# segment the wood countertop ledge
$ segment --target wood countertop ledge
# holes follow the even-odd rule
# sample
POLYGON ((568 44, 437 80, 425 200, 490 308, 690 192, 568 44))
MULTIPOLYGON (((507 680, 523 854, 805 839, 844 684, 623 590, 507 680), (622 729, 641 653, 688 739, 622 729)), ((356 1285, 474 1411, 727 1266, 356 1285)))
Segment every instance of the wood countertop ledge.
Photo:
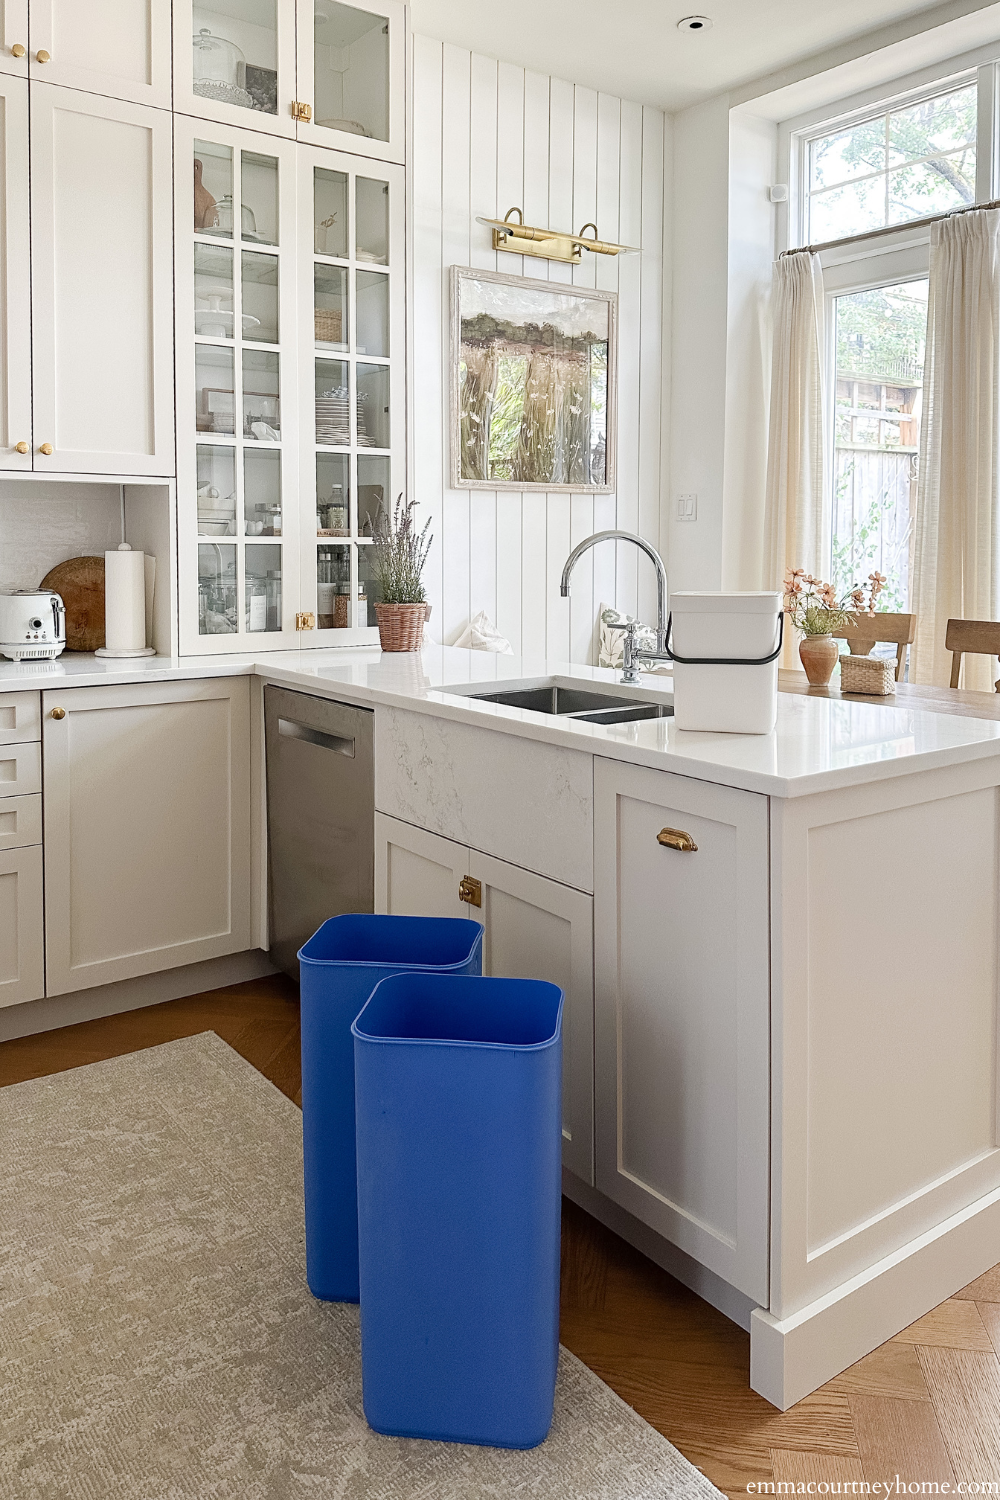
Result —
POLYGON ((844 694, 837 686, 821 687, 810 686, 803 672, 781 669, 778 680, 780 692, 806 696, 864 703, 885 707, 910 708, 942 714, 981 719, 1000 720, 1000 694, 973 690, 944 688, 900 682, 896 684, 895 692, 887 696, 844 694))

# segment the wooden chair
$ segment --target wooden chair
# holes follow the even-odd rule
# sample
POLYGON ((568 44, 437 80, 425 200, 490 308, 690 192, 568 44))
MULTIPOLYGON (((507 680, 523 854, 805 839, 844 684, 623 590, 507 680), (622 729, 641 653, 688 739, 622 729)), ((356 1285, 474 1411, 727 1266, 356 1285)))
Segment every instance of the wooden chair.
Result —
MULTIPOLYGON (((981 654, 1000 657, 1000 622, 956 619, 951 619, 947 621, 945 647, 952 653, 951 688, 958 688, 962 657, 964 653, 981 654)), ((995 691, 1000 693, 1000 679, 995 684, 995 691)))
POLYGON ((905 663, 907 646, 915 640, 916 615, 908 613, 877 613, 873 616, 862 614, 853 616, 857 623, 832 632, 834 637, 848 642, 851 655, 868 655, 876 643, 890 642, 897 645, 895 679, 900 682, 905 663))

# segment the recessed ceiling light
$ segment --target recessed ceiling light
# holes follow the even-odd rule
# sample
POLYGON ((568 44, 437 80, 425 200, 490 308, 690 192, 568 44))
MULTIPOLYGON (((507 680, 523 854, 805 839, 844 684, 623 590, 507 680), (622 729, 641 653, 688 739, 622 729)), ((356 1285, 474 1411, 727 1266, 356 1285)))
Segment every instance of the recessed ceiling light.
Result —
POLYGON ((712 29, 713 23, 709 17, 696 15, 686 17, 679 21, 676 26, 679 30, 697 33, 712 29))

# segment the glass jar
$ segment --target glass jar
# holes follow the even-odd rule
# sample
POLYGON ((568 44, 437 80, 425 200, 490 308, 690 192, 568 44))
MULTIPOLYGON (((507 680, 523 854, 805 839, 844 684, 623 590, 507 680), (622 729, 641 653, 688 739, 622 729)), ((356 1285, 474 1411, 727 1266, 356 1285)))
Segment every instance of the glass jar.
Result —
POLYGON ((248 632, 262 632, 272 628, 268 624, 268 598, 267 581, 258 575, 252 575, 248 573, 246 579, 246 628, 248 632))
MULTIPOLYGON (((234 204, 232 194, 227 194, 216 203, 215 210, 214 228, 219 232, 231 236, 234 225, 234 204)), ((256 220, 253 210, 245 203, 241 209, 241 235, 243 239, 258 240, 256 220)))
POLYGON ((207 28, 201 28, 193 38, 193 91, 200 96, 245 108, 253 107, 252 97, 246 88, 246 62, 244 54, 234 43, 215 35, 207 28))

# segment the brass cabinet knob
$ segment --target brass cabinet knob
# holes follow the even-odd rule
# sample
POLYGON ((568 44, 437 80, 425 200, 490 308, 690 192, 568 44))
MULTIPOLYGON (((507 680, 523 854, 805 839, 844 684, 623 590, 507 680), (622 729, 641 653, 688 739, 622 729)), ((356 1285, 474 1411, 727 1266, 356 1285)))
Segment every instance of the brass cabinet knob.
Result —
POLYGON ((25 56, 26 52, 26 48, 21 44, 18 43, 11 46, 10 51, 12 56, 19 59, 25 56))
POLYGON ((27 454, 29 451, 29 443, 22 441, 15 444, 15 451, 20 454, 27 454))
POLYGON ((66 715, 66 710, 61 707, 54 707, 51 711, 51 718, 55 720, 62 720, 66 715))
POLYGON ((38 63, 44 64, 51 60, 50 53, 43 49, 37 52, 36 56, 38 63))
POLYGON ((39 452, 46 456, 51 456, 54 450, 52 443, 42 443, 39 447, 39 452))

